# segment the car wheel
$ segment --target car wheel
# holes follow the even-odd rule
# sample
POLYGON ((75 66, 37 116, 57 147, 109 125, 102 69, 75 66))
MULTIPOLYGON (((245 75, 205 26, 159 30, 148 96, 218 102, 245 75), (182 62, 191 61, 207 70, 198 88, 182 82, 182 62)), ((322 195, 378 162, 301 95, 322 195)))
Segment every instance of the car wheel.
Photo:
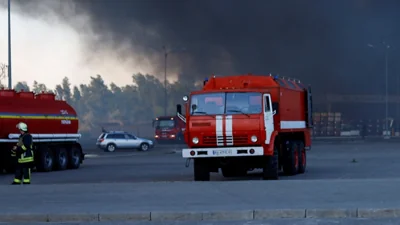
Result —
POLYGON ((106 148, 106 151, 109 152, 114 152, 116 150, 116 146, 113 144, 108 144, 106 148))
POLYGON ((143 151, 148 151, 149 149, 149 144, 145 143, 142 143, 140 146, 140 150, 143 151))

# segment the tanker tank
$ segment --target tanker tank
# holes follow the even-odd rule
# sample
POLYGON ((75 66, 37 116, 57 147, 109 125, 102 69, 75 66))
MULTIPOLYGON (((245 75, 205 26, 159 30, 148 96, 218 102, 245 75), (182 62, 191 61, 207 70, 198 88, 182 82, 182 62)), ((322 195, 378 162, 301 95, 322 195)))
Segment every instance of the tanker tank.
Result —
POLYGON ((51 93, 43 93, 36 94, 32 92, 9 90, 0 90, 0 143, 1 147, 0 158, 0 168, 8 172, 12 172, 15 170, 11 153, 12 146, 16 144, 20 134, 16 127, 19 122, 23 122, 27 124, 29 133, 32 135, 34 144, 35 162, 37 171, 46 172, 54 170, 77 169, 84 160, 84 156, 81 145, 78 142, 81 136, 78 132, 79 126, 79 122, 77 114, 73 107, 63 100, 57 100, 55 94, 51 93))

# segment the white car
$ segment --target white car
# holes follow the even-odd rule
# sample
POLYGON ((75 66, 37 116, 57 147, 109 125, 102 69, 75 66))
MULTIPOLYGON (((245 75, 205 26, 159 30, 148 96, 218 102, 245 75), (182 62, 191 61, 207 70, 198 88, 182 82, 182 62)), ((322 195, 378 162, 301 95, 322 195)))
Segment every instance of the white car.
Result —
POLYGON ((99 137, 97 140, 96 145, 101 149, 102 149, 107 152, 113 152, 117 149, 138 149, 142 151, 147 151, 152 148, 154 147, 153 141, 147 139, 141 138, 127 132, 119 131, 112 131, 108 132, 103 132, 99 137))

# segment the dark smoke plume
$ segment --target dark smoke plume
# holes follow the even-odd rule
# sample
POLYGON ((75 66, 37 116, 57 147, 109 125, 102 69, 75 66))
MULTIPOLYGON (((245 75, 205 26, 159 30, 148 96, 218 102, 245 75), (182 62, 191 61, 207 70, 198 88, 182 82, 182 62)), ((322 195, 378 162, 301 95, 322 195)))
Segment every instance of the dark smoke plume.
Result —
MULTIPOLYGON (((382 50, 368 48, 367 43, 375 44, 385 41, 394 46, 399 46, 400 8, 400 1, 392 0, 275 0, 114 0, 62 0, 59 7, 52 7, 68 22, 72 23, 69 13, 63 13, 63 4, 74 3, 74 14, 88 14, 91 18, 91 27, 101 38, 95 42, 89 43, 93 50, 97 46, 107 44, 116 48, 128 39, 132 48, 121 53, 127 58, 131 52, 139 53, 152 58, 159 67, 161 75, 163 58, 162 45, 172 48, 186 47, 186 51, 170 57, 172 63, 180 63, 186 76, 195 76, 201 79, 212 74, 250 73, 259 74, 273 73, 288 77, 295 77, 313 85, 315 91, 322 93, 330 92, 359 94, 368 93, 382 93, 384 89, 384 55, 382 50)), ((398 53, 390 52, 390 70, 391 90, 395 90, 395 79, 398 74, 397 59, 398 53)), ((18 0, 27 11, 37 13, 40 8, 35 4, 44 4, 43 1, 18 0)))

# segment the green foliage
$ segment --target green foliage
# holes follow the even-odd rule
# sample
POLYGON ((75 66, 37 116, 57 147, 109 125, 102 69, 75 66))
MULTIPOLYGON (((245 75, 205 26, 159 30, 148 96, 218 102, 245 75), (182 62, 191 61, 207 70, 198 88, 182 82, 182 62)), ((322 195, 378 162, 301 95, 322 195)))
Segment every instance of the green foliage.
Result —
MULTIPOLYGON (((69 80, 66 76, 60 84, 56 86, 55 90, 51 90, 44 85, 35 81, 31 89, 26 82, 18 82, 14 87, 17 91, 24 90, 31 90, 35 92, 52 92, 56 94, 57 98, 67 101, 77 112, 80 120, 80 132, 93 137, 98 135, 101 127, 103 126, 107 129, 107 124, 113 124, 112 126, 124 129, 128 127, 151 127, 152 120, 156 117, 164 115, 165 91, 163 81, 158 80, 154 75, 133 74, 132 79, 133 83, 120 87, 113 83, 107 86, 100 75, 93 77, 88 85, 82 84, 78 86, 71 86, 69 80)), ((196 80, 180 75, 179 82, 167 83, 167 95, 168 107, 167 111, 168 115, 175 115, 176 104, 182 103, 182 96, 187 94, 191 91, 199 89, 195 84, 196 80)), ((135 128, 134 132, 140 132, 135 128)), ((149 135, 143 133, 140 135, 149 135)))

